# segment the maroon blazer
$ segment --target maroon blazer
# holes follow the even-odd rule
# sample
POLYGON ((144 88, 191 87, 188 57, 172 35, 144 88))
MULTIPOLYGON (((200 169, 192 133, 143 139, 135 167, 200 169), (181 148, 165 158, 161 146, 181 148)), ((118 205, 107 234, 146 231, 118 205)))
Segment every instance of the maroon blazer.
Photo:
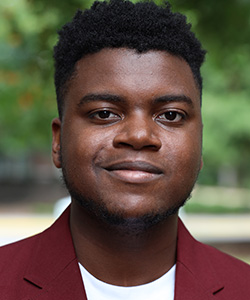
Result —
MULTIPOLYGON (((69 209, 67 209, 59 219, 49 228, 42 233, 27 239, 0 248, 0 300, 84 300, 86 300, 86 296, 69 228, 69 209)), ((178 230, 177 263, 176 272, 175 295, 175 300, 250 300, 250 266, 211 247, 200 243, 193 239, 180 220, 178 230)))

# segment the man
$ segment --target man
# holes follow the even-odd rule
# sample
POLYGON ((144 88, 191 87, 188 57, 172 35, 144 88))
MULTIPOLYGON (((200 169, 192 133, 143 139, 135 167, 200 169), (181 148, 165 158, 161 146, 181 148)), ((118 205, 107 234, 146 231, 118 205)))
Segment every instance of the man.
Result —
POLYGON ((193 239, 178 218, 178 210, 189 197, 201 168, 202 131, 201 104, 202 81, 200 71, 205 52, 187 24, 184 16, 172 13, 168 4, 161 8, 150 2, 134 4, 121 0, 101 3, 96 2, 91 9, 84 12, 78 11, 72 22, 64 26, 60 33, 60 38, 55 50, 55 80, 59 117, 52 122, 53 140, 53 160, 56 167, 62 169, 64 180, 72 199, 72 204, 51 228, 35 237, 1 248, 1 299, 89 299, 169 299, 173 300, 240 299, 249 299, 250 267, 245 264, 193 239))

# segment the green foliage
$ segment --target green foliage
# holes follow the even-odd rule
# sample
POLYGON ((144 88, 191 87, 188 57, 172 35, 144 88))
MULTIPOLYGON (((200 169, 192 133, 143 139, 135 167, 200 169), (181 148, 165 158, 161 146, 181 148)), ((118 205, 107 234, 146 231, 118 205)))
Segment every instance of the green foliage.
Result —
POLYGON ((204 144, 203 150, 204 162, 204 169, 201 174, 199 182, 205 184, 216 184, 218 172, 221 168, 227 167, 233 169, 237 175, 237 184, 241 186, 250 187, 250 121, 249 117, 250 109, 250 103, 249 99, 250 89, 249 79, 250 69, 250 45, 249 41, 250 31, 250 2, 246 0, 237 0, 221 1, 213 0, 209 1, 181 0, 176 0, 171 2, 175 10, 179 10, 183 12, 187 15, 188 19, 193 25, 193 29, 201 40, 204 47, 208 52, 206 62, 203 68, 204 85, 203 100, 204 144))
POLYGON ((55 95, 53 83, 53 62, 52 55, 53 47, 57 39, 57 31, 65 22, 69 21, 77 8, 83 9, 90 5, 90 1, 61 1, 49 0, 37 1, 15 0, 17 1, 2 0, 0 6, 1 17, 0 18, 0 63, 1 67, 0 76, 1 107, 0 114, 0 128, 1 132, 0 147, 0 154, 14 156, 21 154, 38 150, 42 152, 49 151, 51 137, 50 130, 50 126, 52 118, 57 116, 55 95))
MULTIPOLYGON (((250 45, 249 41, 250 31, 250 2, 246 0, 230 0, 226 1, 208 0, 171 0, 173 10, 185 13, 192 24, 194 30, 208 51, 207 61, 203 69, 204 84, 203 107, 204 133, 204 155, 205 167, 200 177, 200 183, 216 183, 218 170, 223 166, 229 166, 235 169, 238 175, 238 183, 243 186, 250 186, 250 177, 249 173, 250 165, 250 123, 248 115, 250 111, 250 103, 249 99, 250 89, 249 79, 250 69, 250 45)), ((0 7, 0 90, 1 95, 0 124, 0 154, 16 156, 20 154, 26 154, 37 150, 45 152, 49 151, 51 138, 50 127, 51 119, 57 116, 55 94, 53 84, 53 62, 52 57, 53 47, 57 39, 57 31, 63 24, 71 19, 77 9, 84 9, 92 4, 94 0, 73 0, 69 1, 57 0, 1 0, 0 7)), ((163 0, 154 0, 162 4, 163 0)))

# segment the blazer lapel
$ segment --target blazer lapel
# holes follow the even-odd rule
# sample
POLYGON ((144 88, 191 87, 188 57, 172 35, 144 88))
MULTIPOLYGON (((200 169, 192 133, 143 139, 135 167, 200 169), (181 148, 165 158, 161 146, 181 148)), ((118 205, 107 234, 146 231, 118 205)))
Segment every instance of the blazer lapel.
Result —
POLYGON ((206 246, 196 241, 189 233, 181 221, 179 219, 178 228, 177 257, 175 292, 175 300, 196 300, 205 300, 214 299, 214 295, 216 295, 216 299, 224 300, 223 292, 224 284, 220 280, 217 275, 207 256, 207 253, 205 249, 206 246))
POLYGON ((64 269, 62 273, 57 276, 51 283, 39 292, 32 298, 29 300, 69 300, 73 299, 80 300, 87 300, 87 298, 83 286, 81 275, 76 272, 76 267, 74 263, 71 263, 64 269))
POLYGON ((37 300, 57 300, 76 299, 87 300, 86 296, 73 244, 71 237, 69 226, 69 213, 70 209, 68 208, 58 220, 48 229, 39 236, 38 236, 29 265, 24 275, 24 280, 37 287, 32 295, 24 299, 37 300))

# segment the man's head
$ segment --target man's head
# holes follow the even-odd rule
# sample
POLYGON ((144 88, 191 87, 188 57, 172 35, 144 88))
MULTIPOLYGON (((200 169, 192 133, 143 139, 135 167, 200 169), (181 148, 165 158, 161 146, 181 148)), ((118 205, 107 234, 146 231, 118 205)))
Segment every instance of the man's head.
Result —
POLYGON ((189 65, 192 71, 194 77, 201 94, 202 86, 202 80, 200 72, 200 68, 204 60, 205 53, 195 35, 190 31, 191 25, 186 23, 186 17, 178 13, 171 12, 168 2, 164 6, 160 7, 150 1, 142 2, 134 4, 128 1, 120 0, 111 0, 107 2, 95 2, 89 10, 82 11, 78 11, 72 21, 64 26, 59 33, 60 40, 54 50, 55 68, 55 82, 57 97, 59 116, 62 120, 64 102, 64 98, 67 88, 69 82, 74 73, 77 61, 89 54, 93 54, 105 48, 119 48, 123 47, 133 49, 140 53, 146 52, 150 50, 162 50, 183 58, 189 65))
POLYGON ((201 80, 199 69, 204 57, 204 51, 200 49, 200 44, 190 32, 183 16, 171 13, 169 7, 161 8, 150 2, 134 4, 118 0, 108 3, 96 3, 91 10, 84 13, 78 12, 72 23, 66 25, 61 33, 61 38, 55 52, 56 64, 56 81, 59 105, 60 119, 53 120, 53 157, 55 165, 63 170, 64 179, 74 203, 80 203, 84 210, 111 224, 145 228, 157 223, 176 213, 189 196, 195 183, 201 166, 202 126, 200 106, 201 80))

